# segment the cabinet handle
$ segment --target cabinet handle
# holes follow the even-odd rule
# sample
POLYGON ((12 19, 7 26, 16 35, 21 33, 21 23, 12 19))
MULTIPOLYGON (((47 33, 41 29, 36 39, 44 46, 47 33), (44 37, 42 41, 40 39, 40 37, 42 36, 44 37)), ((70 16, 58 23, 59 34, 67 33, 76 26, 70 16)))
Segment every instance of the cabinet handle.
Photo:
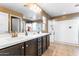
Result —
POLYGON ((24 49, 24 46, 22 46, 22 49, 24 49))
POLYGON ((27 48, 29 45, 26 45, 27 48))

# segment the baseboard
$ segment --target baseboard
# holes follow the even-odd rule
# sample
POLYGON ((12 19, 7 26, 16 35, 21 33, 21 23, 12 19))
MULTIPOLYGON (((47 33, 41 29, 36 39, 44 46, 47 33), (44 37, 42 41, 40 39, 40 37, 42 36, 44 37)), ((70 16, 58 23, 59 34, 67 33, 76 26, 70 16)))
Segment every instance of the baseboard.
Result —
POLYGON ((78 47, 79 47, 79 44, 69 43, 65 42, 56 41, 52 42, 49 43, 55 43, 67 45, 78 47))

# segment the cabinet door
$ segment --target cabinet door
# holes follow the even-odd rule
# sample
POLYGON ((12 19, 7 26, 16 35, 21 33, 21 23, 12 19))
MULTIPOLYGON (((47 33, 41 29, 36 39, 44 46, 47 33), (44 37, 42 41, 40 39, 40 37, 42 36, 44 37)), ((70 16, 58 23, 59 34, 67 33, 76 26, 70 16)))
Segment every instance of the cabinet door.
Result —
POLYGON ((38 44, 37 39, 35 39, 25 42, 25 55, 28 56, 34 56, 38 55, 38 51, 37 47, 38 49, 38 44))
POLYGON ((24 44, 22 44, 24 43, 13 46, 3 49, 0 50, 0 56, 19 56, 24 55, 24 44))
POLYGON ((43 39, 43 54, 46 50, 46 36, 44 36, 43 39))
POLYGON ((42 37, 39 37, 38 40, 38 56, 41 56, 42 54, 42 37))
POLYGON ((46 45, 47 43, 46 47, 47 46, 46 48, 48 48, 50 44, 50 37, 51 36, 47 35, 47 39, 46 42, 47 40, 46 45))

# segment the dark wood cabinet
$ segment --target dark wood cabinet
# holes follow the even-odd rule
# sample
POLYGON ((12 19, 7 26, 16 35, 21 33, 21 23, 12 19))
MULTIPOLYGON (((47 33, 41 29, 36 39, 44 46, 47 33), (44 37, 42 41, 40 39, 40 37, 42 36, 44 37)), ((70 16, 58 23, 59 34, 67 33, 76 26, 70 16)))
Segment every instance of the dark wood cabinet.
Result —
POLYGON ((0 56, 20 56, 24 55, 24 43, 20 43, 22 44, 13 45, 15 46, 8 47, 4 49, 1 49, 0 52, 0 56))
POLYGON ((46 48, 48 49, 48 48, 50 44, 50 36, 49 35, 45 36, 47 37, 46 44, 47 44, 46 48))
POLYGON ((43 36, 42 42, 43 46, 43 52, 42 50, 43 54, 46 50, 46 36, 43 36))
POLYGON ((43 36, 36 39, 30 40, 26 42, 25 43, 25 55, 28 56, 41 56, 47 49, 49 47, 50 41, 49 35, 45 36, 43 36))
POLYGON ((42 54, 42 37, 39 37, 38 40, 38 56, 41 56, 42 54))
POLYGON ((25 43, 25 55, 28 56, 37 56, 38 54, 38 39, 32 39, 34 40, 30 40, 26 42, 25 43))
POLYGON ((41 56, 48 48, 50 44, 50 36, 48 35, 40 37, 30 40, 29 40, 25 42, 15 45, 2 49, 0 49, 0 56, 41 56))

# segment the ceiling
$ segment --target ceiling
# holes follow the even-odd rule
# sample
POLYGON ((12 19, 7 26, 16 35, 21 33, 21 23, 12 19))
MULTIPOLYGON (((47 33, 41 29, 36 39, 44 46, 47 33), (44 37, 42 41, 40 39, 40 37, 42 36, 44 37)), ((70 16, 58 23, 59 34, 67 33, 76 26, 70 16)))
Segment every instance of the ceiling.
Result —
POLYGON ((57 16, 68 14, 79 12, 79 3, 38 3, 39 6, 47 13, 52 17, 57 16))
POLYGON ((40 17, 39 16, 39 15, 33 11, 28 8, 29 7, 25 7, 23 6, 27 3, 0 3, 0 6, 2 6, 12 9, 21 13, 24 15, 24 18, 29 18, 31 20, 35 20, 40 17))
MULTIPOLYGON (((47 13, 52 17, 56 16, 60 16, 61 15, 74 13, 79 12, 79 2, 78 4, 76 3, 38 3, 36 4, 40 7, 47 13), (76 5, 77 5, 77 6, 76 7, 76 5)), ((27 18, 27 17, 33 20, 41 17, 39 16, 41 15, 39 15, 33 11, 31 10, 26 6, 25 8, 24 5, 26 4, 27 5, 27 3, 5 3, 0 3, 0 6, 4 6, 12 9, 21 13, 27 18)))

